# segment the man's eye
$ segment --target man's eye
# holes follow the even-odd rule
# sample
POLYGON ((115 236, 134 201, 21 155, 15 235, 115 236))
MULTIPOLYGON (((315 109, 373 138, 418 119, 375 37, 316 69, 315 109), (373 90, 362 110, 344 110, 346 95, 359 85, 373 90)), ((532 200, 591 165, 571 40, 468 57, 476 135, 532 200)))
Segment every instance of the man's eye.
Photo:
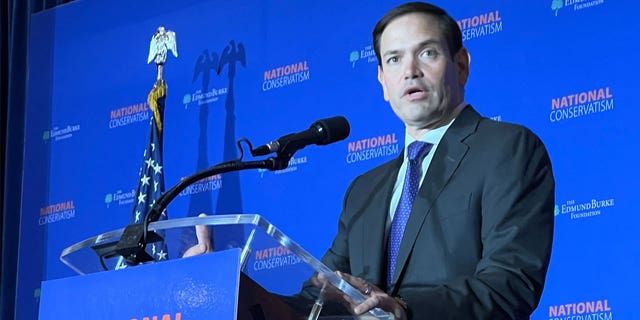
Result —
POLYGON ((398 57, 392 56, 394 57, 390 57, 387 59, 387 63, 394 63, 398 62, 398 57))
POLYGON ((422 57, 433 57, 437 56, 437 52, 435 50, 429 49, 425 49, 427 50, 423 50, 420 55, 422 57))

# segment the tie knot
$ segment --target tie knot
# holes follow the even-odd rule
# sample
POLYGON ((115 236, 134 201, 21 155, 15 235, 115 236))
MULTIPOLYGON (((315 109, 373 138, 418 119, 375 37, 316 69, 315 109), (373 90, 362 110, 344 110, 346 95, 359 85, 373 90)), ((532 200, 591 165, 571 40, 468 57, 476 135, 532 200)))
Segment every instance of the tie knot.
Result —
POLYGON ((432 144, 426 142, 418 141, 414 141, 408 146, 407 151, 407 155, 410 161, 422 161, 424 158, 429 152, 432 146, 432 144))

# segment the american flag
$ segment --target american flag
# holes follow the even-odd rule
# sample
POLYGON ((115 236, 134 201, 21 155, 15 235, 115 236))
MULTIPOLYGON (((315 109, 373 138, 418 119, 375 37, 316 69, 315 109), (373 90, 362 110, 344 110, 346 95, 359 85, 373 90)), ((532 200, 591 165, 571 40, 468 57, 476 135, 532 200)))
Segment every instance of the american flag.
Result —
MULTIPOLYGON (((140 168, 138 184, 131 217, 129 223, 143 223, 146 216, 156 201, 163 193, 165 188, 163 171, 162 142, 162 129, 166 92, 166 85, 163 80, 159 80, 154 86, 148 97, 148 104, 153 113, 151 120, 151 125, 148 144, 143 154, 143 160, 140 168)), ((149 244, 146 251, 157 261, 168 259, 167 247, 164 241, 149 244)), ((121 269, 127 266, 122 257, 116 265, 116 269, 121 269)), ((160 220, 167 219, 166 209, 160 216, 160 220)), ((160 232, 156 232, 162 237, 165 236, 160 232)))

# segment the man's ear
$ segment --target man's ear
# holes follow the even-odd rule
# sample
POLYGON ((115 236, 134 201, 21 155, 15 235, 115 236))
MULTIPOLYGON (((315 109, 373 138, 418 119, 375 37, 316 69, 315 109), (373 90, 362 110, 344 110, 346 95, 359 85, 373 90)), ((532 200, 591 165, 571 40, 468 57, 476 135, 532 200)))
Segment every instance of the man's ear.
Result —
POLYGON ((458 78, 458 84, 463 87, 464 87, 468 79, 471 57, 469 53, 466 48, 462 47, 456 54, 454 57, 454 63, 456 67, 456 70, 458 78))
POLYGON ((387 94, 386 84, 384 80, 384 71, 382 70, 382 66, 379 65, 378 68, 378 80, 382 86, 383 94, 385 101, 389 101, 388 92, 387 94))

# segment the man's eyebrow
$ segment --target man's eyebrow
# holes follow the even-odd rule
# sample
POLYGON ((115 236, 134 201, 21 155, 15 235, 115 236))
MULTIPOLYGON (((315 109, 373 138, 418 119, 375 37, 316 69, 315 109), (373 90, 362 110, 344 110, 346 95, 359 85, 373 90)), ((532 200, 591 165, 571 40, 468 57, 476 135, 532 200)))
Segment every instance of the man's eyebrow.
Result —
POLYGON ((384 56, 394 55, 400 52, 400 50, 389 50, 385 52, 381 55, 384 56))
POLYGON ((417 45, 418 48, 422 48, 429 45, 440 45, 440 42, 433 39, 428 39, 421 42, 417 45))
MULTIPOLYGON (((438 45, 440 44, 439 41, 432 39, 428 39, 421 42, 416 45, 417 48, 422 48, 429 45, 438 45)), ((402 50, 398 50, 397 49, 393 50, 389 50, 385 51, 382 55, 384 57, 397 54, 402 50)))

